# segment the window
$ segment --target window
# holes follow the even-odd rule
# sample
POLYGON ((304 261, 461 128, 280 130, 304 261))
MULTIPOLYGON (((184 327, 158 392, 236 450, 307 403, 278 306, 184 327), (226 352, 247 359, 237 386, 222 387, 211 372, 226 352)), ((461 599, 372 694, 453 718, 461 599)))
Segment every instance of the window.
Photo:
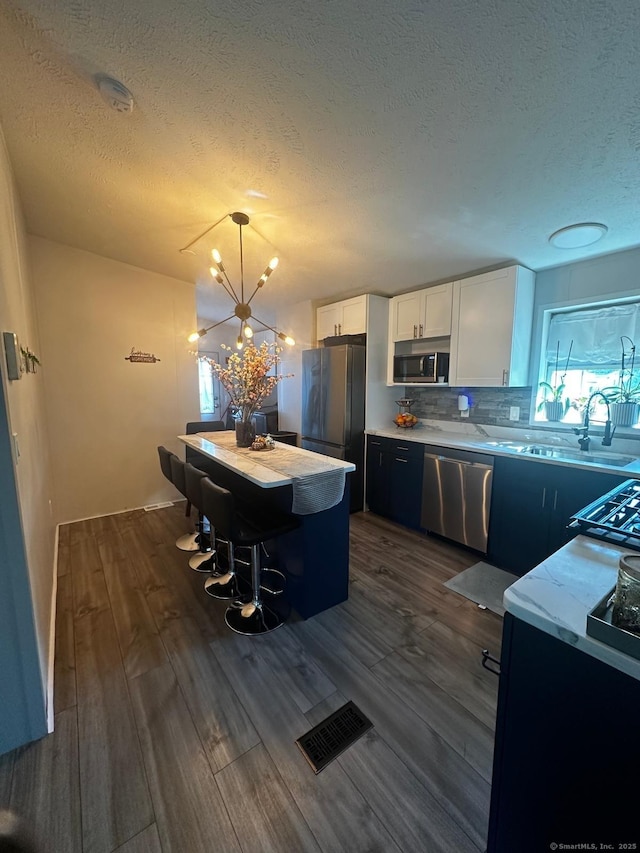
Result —
MULTIPOLYGON (((589 396, 596 391, 619 387, 622 350, 621 338, 624 342, 627 367, 633 342, 640 341, 640 300, 596 305, 587 305, 549 312, 546 339, 543 343, 539 381, 548 383, 554 391, 564 384, 564 389, 553 396, 550 390, 538 387, 535 421, 546 421, 545 394, 548 401, 555 399, 563 404, 563 423, 580 424, 584 418, 584 410, 589 396)), ((591 417, 596 423, 606 421, 606 406, 600 397, 592 400, 591 417)))
MULTIPOLYGON (((217 409, 219 405, 218 382, 213 375, 209 363, 205 361, 198 361, 199 386, 200 410, 201 414, 217 414, 217 409)), ((218 357, 218 353, 208 353, 203 352, 202 355, 212 358, 217 361, 218 357)))

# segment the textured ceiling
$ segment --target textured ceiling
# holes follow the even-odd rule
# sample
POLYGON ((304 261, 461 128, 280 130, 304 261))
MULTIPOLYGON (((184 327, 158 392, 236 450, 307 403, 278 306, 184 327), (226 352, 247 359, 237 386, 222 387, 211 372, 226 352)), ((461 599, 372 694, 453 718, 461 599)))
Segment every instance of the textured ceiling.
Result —
MULTIPOLYGON (((231 269, 237 254, 237 228, 227 219, 190 257, 177 251, 208 225, 235 209, 250 213, 245 263, 248 281, 257 278, 274 251, 282 264, 268 284, 271 306, 369 290, 388 294, 514 259, 534 269, 637 245, 640 190, 640 4, 635 0, 415 0, 390 3, 379 0, 185 0, 109 0, 0 0, 0 112, 30 232, 185 280, 203 275, 207 249, 217 243, 231 269), (546 238, 556 228, 587 219, 607 223, 609 235, 593 248, 567 252, 550 247, 546 238), (113 75, 130 88, 136 100, 132 116, 118 115, 102 101, 94 81, 97 74, 113 75)), ((224 295, 201 306, 204 316, 218 317, 230 303, 224 295)))

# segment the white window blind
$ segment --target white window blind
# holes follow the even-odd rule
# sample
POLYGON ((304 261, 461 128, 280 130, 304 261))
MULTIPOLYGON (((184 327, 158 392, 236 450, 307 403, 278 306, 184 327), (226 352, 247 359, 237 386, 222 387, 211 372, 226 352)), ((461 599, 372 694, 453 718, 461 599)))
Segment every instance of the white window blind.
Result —
POLYGON ((555 368, 556 350, 559 341, 558 360, 559 370, 564 370, 571 343, 573 341, 569 369, 604 368, 619 367, 621 355, 621 336, 627 336, 635 342, 640 340, 640 303, 626 303, 603 307, 576 310, 554 313, 550 320, 545 357, 547 370, 555 368))

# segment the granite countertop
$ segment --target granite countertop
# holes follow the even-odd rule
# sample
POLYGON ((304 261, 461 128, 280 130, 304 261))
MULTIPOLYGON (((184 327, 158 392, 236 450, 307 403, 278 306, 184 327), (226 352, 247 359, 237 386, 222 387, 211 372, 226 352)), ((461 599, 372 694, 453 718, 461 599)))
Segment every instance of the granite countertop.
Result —
POLYGON ((640 680, 640 661, 587 635, 586 630, 587 615, 615 586, 620 555, 634 552, 627 549, 580 535, 551 556, 507 589, 504 595, 504 604, 507 612, 538 629, 571 645, 628 675, 640 680))
POLYGON ((610 455, 613 460, 618 454, 635 458, 623 466, 601 461, 591 461, 587 459, 568 459, 535 455, 521 452, 518 448, 527 445, 553 446, 559 450, 563 448, 573 453, 580 453, 577 443, 566 435, 558 436, 520 429, 507 430, 495 427, 481 427, 471 424, 460 425, 447 423, 444 427, 437 422, 420 421, 415 428, 407 429, 388 427, 366 430, 366 434, 437 446, 461 449, 497 456, 506 456, 536 463, 598 471, 640 480, 640 459, 638 455, 637 442, 625 441, 623 450, 619 441, 613 448, 602 448, 598 437, 593 440, 591 454, 599 456, 610 455))
POLYGON ((278 449, 286 453, 288 473, 280 472, 274 468, 261 464, 261 459, 266 452, 255 452, 251 457, 245 452, 238 452, 234 431, 222 431, 208 434, 210 439, 203 434, 179 435, 178 439, 262 488, 274 488, 291 484, 296 476, 307 477, 313 474, 308 467, 311 462, 319 474, 342 469, 346 473, 355 470, 355 464, 346 462, 276 441, 276 449, 265 454, 269 457, 269 466, 274 465, 277 459, 278 449), (291 459, 300 458, 299 470, 292 470, 291 459))

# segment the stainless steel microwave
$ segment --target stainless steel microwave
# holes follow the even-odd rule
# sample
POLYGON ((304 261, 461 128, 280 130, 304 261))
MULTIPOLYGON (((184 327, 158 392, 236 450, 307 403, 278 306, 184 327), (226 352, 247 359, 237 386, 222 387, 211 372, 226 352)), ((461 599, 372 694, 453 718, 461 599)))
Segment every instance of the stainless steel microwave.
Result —
POLYGON ((416 383, 420 382, 429 383, 448 382, 449 372, 449 353, 441 352, 434 352, 425 354, 394 356, 394 382, 403 383, 416 383))

